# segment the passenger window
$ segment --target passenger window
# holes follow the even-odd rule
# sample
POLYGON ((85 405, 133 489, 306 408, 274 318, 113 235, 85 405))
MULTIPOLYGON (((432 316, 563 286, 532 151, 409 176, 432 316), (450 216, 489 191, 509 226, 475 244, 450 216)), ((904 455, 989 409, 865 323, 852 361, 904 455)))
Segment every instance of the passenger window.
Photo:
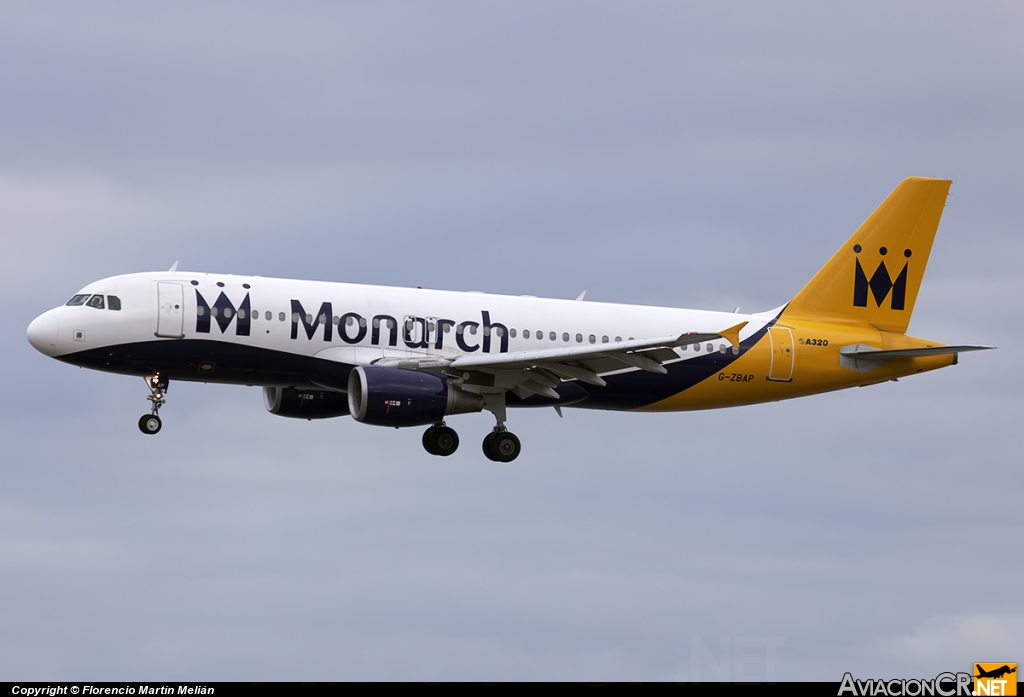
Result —
POLYGON ((65 304, 68 306, 77 306, 84 305, 89 298, 89 294, 77 294, 65 304))
POLYGON ((570 335, 566 332, 565 331, 562 335, 562 339, 565 343, 570 341, 570 335))
POLYGON ((86 304, 90 307, 98 309, 104 309, 105 306, 103 296, 98 294, 91 296, 86 304))
POLYGON ((115 311, 121 311, 121 303, 120 299, 116 296, 107 296, 108 309, 115 311))
POLYGON ((582 334, 578 333, 577 333, 575 338, 577 343, 581 343, 583 342, 583 338, 582 334))
POLYGON ((264 316, 266 320, 270 321, 271 319, 272 321, 272 314, 270 311, 266 311, 264 316))
POLYGON ((531 337, 531 333, 528 329, 523 331, 523 338, 528 339, 531 337))
POLYGON ((517 334, 517 332, 515 328, 511 328, 513 329, 510 329, 510 334, 511 338, 516 338, 517 334))
MULTIPOLYGON (((283 322, 286 320, 286 316, 284 312, 279 312, 279 321, 283 322)), ((297 320, 297 315, 296 317, 296 322, 297 320)))
POLYGON ((551 341, 555 341, 557 337, 556 333, 552 331, 550 332, 549 333, 549 340, 551 341))

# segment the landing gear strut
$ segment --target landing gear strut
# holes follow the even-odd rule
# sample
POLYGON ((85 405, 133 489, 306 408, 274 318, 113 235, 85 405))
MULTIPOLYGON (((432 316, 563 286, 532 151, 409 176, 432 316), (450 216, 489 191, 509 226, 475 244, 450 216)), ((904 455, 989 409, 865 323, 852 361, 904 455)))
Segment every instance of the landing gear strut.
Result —
POLYGON ((140 417, 138 425, 141 432, 148 435, 154 435, 161 430, 162 422, 158 414, 160 407, 166 403, 165 394, 168 388, 168 380, 159 373, 149 375, 144 378, 151 393, 147 398, 151 403, 151 413, 140 417))
POLYGON ((424 433, 422 439, 422 443, 425 450, 432 455, 443 456, 447 456, 453 454, 457 449, 459 445, 459 439, 455 430, 445 425, 443 421, 428 428, 424 433))
POLYGON ((492 412, 496 419, 496 424, 493 430, 484 439, 482 445, 483 452, 488 459, 498 462, 511 462, 517 458, 521 452, 521 443, 517 436, 507 430, 505 426, 506 412, 505 394, 503 392, 497 395, 489 395, 485 396, 484 408, 492 412))

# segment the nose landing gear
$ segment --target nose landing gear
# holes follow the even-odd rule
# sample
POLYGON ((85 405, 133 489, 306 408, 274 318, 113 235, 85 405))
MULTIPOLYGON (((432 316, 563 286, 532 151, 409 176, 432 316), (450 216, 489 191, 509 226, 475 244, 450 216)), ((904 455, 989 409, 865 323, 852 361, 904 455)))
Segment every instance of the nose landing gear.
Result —
POLYGON ((155 373, 144 378, 151 393, 147 398, 151 403, 151 413, 140 417, 138 425, 141 432, 148 435, 154 435, 161 430, 162 422, 158 414, 160 407, 166 403, 165 394, 168 388, 168 380, 159 373, 155 373))

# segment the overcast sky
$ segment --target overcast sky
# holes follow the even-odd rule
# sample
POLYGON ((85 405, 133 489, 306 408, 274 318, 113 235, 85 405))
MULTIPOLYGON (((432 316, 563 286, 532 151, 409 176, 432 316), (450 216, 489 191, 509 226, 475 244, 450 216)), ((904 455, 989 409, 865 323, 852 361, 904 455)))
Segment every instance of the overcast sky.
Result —
POLYGON ((1022 407, 1022 188, 1024 181, 1024 6, 1017 2, 704 3, 588 2, 551 3, 6 3, 0 21, 0 304, 3 310, 0 505, 0 680, 366 680, 585 679, 589 680, 804 679, 927 677, 982 661, 1024 661, 1022 407), (894 383, 782 403, 708 412, 650 415, 544 410, 512 411, 509 425, 524 441, 521 459, 505 466, 484 460, 478 443, 494 422, 488 414, 456 417, 463 448, 446 460, 423 453, 419 429, 391 431, 340 419, 311 423, 266 414, 258 388, 172 383, 159 437, 142 437, 135 423, 148 405, 143 380, 82 370, 45 358, 25 341, 27 323, 95 279, 180 264, 180 269, 562 297, 725 310, 765 311, 789 300, 901 179, 915 175, 954 179, 910 332, 944 342, 998 345, 1000 350, 962 356, 960 366, 894 383))

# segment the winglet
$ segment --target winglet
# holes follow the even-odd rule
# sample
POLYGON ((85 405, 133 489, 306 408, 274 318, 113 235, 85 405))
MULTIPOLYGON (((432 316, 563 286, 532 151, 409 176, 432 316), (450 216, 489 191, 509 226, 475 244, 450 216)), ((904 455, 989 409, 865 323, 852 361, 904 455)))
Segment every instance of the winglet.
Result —
POLYGON ((745 321, 717 333, 729 342, 735 348, 739 348, 739 332, 749 323, 745 321))

